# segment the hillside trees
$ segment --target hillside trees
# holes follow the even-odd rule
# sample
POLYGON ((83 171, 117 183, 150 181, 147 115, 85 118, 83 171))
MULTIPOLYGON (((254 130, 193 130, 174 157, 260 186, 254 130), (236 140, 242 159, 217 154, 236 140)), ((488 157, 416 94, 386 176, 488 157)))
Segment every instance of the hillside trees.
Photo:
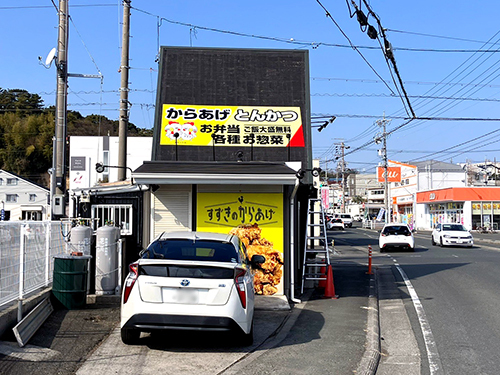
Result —
MULTIPOLYGON (((0 88, 0 168, 42 184, 46 181, 47 171, 52 165, 52 142, 55 132, 55 107, 44 108, 43 101, 39 95, 30 93, 25 90, 10 90, 0 88)), ((67 118, 67 137, 76 136, 118 135, 118 121, 109 119, 104 116, 94 115, 82 116, 78 111, 68 111, 67 118)), ((140 129, 130 122, 128 130, 128 136, 152 136, 152 129, 140 129)))

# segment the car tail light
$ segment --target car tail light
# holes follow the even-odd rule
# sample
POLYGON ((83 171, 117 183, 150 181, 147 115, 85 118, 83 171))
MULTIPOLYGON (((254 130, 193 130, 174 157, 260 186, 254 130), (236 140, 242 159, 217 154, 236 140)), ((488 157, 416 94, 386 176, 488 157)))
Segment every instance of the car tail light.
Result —
POLYGON ((235 271, 235 285, 243 308, 246 308, 246 295, 244 279, 246 272, 246 270, 240 268, 236 268, 235 271))
POLYGON ((123 303, 127 302, 133 287, 138 277, 138 263, 133 263, 129 265, 129 269, 130 271, 125 283, 124 298, 123 303))
POLYGON ((409 232, 404 235, 408 236, 411 236, 411 232, 409 232))
POLYGON ((381 234, 382 237, 386 237, 388 235, 385 233, 381 233, 381 234))

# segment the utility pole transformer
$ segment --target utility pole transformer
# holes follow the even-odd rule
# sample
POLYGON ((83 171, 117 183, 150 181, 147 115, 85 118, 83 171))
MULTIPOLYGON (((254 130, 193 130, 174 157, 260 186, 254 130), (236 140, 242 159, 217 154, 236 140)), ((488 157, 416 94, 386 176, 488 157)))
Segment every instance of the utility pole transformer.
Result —
POLYGON ((67 0, 59 0, 59 22, 58 39, 57 62, 57 83, 56 106, 55 133, 55 163, 53 173, 55 173, 55 194, 51 198, 52 219, 55 217, 61 217, 65 215, 65 201, 64 197, 66 188, 66 148, 67 126, 67 81, 68 77, 67 60, 68 55, 67 51, 68 43, 68 19, 69 17, 67 0))
POLYGON ((123 0, 123 20, 122 43, 121 64, 120 68, 121 76, 120 99, 119 132, 118 176, 118 181, 122 181, 126 180, 126 175, 127 165, 126 161, 127 157, 127 138, 129 118, 128 109, 128 99, 129 59, 129 45, 130 23, 130 6, 131 0, 123 0))

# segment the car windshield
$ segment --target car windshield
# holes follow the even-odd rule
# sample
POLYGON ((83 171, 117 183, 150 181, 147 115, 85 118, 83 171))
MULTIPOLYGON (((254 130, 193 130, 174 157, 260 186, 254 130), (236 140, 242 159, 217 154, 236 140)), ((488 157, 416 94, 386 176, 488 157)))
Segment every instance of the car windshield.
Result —
POLYGON ((352 217, 348 214, 343 214, 342 213, 341 218, 350 218, 352 217))
POLYGON ((410 232, 407 226, 389 226, 384 228, 382 234, 387 235, 405 235, 410 233, 410 232))
POLYGON ((443 224, 442 229, 445 231, 467 231, 465 227, 463 225, 459 224, 443 224))
POLYGON ((199 261, 205 261, 228 262, 237 263, 239 259, 237 251, 232 243, 206 240, 199 240, 195 241, 186 239, 173 239, 169 240, 159 240, 152 243, 144 253, 142 257, 148 259, 190 260, 199 261))

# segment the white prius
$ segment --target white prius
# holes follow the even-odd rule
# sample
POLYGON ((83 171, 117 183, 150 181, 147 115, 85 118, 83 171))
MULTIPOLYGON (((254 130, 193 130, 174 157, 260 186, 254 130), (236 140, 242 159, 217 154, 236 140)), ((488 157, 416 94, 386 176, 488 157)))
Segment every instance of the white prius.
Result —
POLYGON ((250 345, 253 341, 254 299, 253 276, 250 268, 258 268, 265 260, 263 255, 255 255, 249 260, 243 243, 234 235, 202 232, 172 232, 162 234, 140 253, 140 259, 129 266, 130 271, 124 283, 121 304, 121 337, 124 344, 133 344, 138 342, 141 331, 148 332, 159 330, 181 330, 234 331, 239 338, 242 345, 250 345))

